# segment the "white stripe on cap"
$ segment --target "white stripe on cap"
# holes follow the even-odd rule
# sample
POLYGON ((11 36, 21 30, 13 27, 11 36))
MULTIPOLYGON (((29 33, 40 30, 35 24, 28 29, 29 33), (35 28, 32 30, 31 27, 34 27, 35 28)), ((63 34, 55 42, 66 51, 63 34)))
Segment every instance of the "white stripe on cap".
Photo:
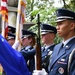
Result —
POLYGON ((23 38, 22 39, 26 38, 32 35, 24 35, 22 36, 23 38))
POLYGON ((41 30, 41 34, 46 34, 50 32, 55 32, 51 30, 41 30))
POLYGON ((44 34, 50 33, 48 32, 41 32, 42 36, 44 34))
POLYGON ((64 18, 69 19, 75 19, 73 17, 65 16, 61 16, 59 17, 56 18, 58 19, 64 18))
POLYGON ((9 40, 10 39, 14 39, 14 37, 10 36, 9 35, 7 39, 9 40))
POLYGON ((41 30, 41 32, 53 32, 55 31, 49 30, 41 30))
POLYGON ((58 22, 66 20, 67 19, 57 19, 56 23, 57 22, 58 22))

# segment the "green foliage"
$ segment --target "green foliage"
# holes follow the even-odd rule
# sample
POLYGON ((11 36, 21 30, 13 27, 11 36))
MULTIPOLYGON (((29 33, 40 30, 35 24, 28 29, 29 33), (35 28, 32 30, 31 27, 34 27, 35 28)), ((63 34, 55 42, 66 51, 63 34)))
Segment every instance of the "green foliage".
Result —
POLYGON ((31 11, 30 13, 32 16, 36 16, 37 13, 38 15, 39 10, 33 10, 35 11, 31 11))
MULTIPOLYGON (((31 19, 30 16, 33 16, 33 19, 32 22, 34 22, 35 23, 35 25, 28 29, 32 30, 33 32, 36 32, 37 35, 37 28, 39 28, 37 27, 37 14, 40 14, 40 22, 42 22, 42 23, 46 23, 51 25, 56 26, 56 22, 55 21, 56 21, 56 15, 55 12, 57 8, 53 6, 54 0, 27 0, 27 18, 28 18, 28 22, 31 19), (31 1, 32 1, 32 2, 31 1), (35 9, 36 8, 36 9, 35 9)), ((63 7, 64 9, 66 7, 66 9, 69 9, 75 11, 75 0, 70 0, 70 3, 69 0, 63 0, 63 3, 65 3, 63 7), (65 1, 65 2, 64 2, 65 1), (68 2, 69 2, 69 3, 68 2)), ((61 41, 61 38, 59 38, 57 34, 55 39, 55 43, 59 43, 61 41)), ((62 0, 60 0, 60 3, 62 0)))
POLYGON ((38 28, 37 24, 33 26, 28 29, 28 30, 32 30, 31 31, 36 33, 38 36, 37 32, 38 34, 38 28))
POLYGON ((1 75, 2 75, 1 71, 0 74, 1 75))
POLYGON ((68 5, 70 10, 74 11, 75 13, 75 0, 70 0, 70 3, 68 5))
POLYGON ((75 12, 75 0, 62 0, 65 1, 65 6, 63 8, 67 9, 71 10, 75 12), (66 7, 67 8, 65 8, 65 7, 66 7))
POLYGON ((56 44, 57 44, 61 42, 62 41, 62 37, 61 39, 57 34, 54 41, 56 44))
MULTIPOLYGON (((37 14, 40 14, 40 22, 42 23, 46 23, 51 25, 56 26, 55 19, 56 18, 55 11, 56 9, 58 9, 53 6, 52 5, 54 1, 48 0, 50 1, 46 0, 42 0, 38 1, 34 1, 33 5, 33 9, 33 10, 29 12, 29 11, 28 10, 29 15, 29 16, 33 16, 34 19, 31 21, 35 23, 35 25, 28 29, 31 30, 37 34, 38 30, 37 32, 38 29, 37 22, 37 14), (34 9, 35 8, 36 6, 36 9, 34 9)), ((59 42, 59 38, 54 40, 56 41, 54 42, 58 43, 59 42)), ((30 11, 31 7, 30 9, 28 4, 28 9, 27 10, 29 9, 30 11)), ((26 3, 28 3, 32 1, 30 1, 26 3)), ((29 4, 31 5, 33 3, 29 4)), ((30 17, 29 18, 30 20, 30 17)))

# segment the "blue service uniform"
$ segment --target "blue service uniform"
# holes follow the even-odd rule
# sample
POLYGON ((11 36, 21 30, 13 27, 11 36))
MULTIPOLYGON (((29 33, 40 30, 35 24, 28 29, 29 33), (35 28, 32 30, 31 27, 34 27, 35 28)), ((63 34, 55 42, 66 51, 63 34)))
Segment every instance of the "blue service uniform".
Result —
MULTIPOLYGON (((32 62, 29 64, 29 69, 32 73, 35 68, 35 65, 34 56, 36 52, 36 49, 35 49, 31 47, 29 47, 33 49, 31 49, 27 48, 29 49, 27 51, 24 47, 21 51, 21 52, 27 62, 28 60, 32 62)), ((52 45, 50 46, 46 49, 44 49, 44 47, 41 48, 42 50, 41 49, 42 53, 42 68, 46 68, 44 69, 48 72, 49 59, 52 53, 53 49, 55 45, 52 45)))
POLYGON ((55 45, 55 44, 48 46, 47 48, 43 47, 42 50, 42 69, 43 67, 46 71, 47 73, 48 71, 49 61, 51 57, 53 50, 53 49, 55 45))
POLYGON ((70 75, 75 75, 75 66, 74 68, 75 64, 75 58, 73 58, 70 69, 70 74, 68 74, 68 70, 67 72, 68 68, 68 62, 69 56, 72 51, 75 47, 75 38, 71 39, 62 49, 61 46, 62 48, 62 43, 59 44, 55 46, 54 51, 52 55, 52 57, 49 68, 49 75, 70 75))
POLYGON ((27 63, 29 71, 32 72, 33 72, 34 68, 35 70, 35 64, 34 66, 35 62, 34 56, 35 54, 35 50, 32 46, 28 46, 26 47, 25 47, 20 51, 22 54, 27 63))

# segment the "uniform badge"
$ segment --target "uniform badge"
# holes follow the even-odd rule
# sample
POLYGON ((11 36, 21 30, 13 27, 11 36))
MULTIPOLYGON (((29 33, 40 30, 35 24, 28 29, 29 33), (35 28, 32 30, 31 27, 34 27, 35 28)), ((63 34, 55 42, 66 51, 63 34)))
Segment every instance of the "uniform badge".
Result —
POLYGON ((62 74, 64 73, 64 70, 61 66, 58 70, 59 73, 62 74))
POLYGON ((51 55, 53 51, 51 51, 47 54, 50 55, 51 55))
POLYGON ((65 60, 66 59, 62 59, 60 60, 64 62, 65 60))
POLYGON ((46 55, 45 58, 47 57, 46 55))
POLYGON ((28 51, 31 51, 29 48, 28 51))

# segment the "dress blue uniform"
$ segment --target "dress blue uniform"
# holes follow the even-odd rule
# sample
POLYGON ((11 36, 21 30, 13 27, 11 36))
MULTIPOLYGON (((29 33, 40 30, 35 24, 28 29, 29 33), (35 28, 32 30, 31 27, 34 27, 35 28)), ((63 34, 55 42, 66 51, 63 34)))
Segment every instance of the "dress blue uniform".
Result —
MULTIPOLYGON (((75 42, 75 38, 74 38, 68 42, 62 49, 61 46, 62 48, 62 43, 61 43, 56 46, 55 45, 54 51, 52 57, 52 59, 50 63, 51 63, 50 66, 49 71, 50 69, 50 71, 49 75, 68 75, 68 70, 67 72, 68 68, 68 63, 69 55, 71 52, 75 47, 75 43, 73 42, 75 42)), ((74 68, 72 65, 72 67, 71 66, 72 70, 70 75, 74 75, 75 75, 75 73, 74 74, 71 74, 74 72, 75 72, 74 70, 74 68)), ((74 62, 75 62, 74 60, 73 64, 71 65, 75 64, 74 62)))
MULTIPOLYGON (((56 44, 52 45, 46 49, 45 50, 47 51, 43 51, 43 49, 41 50, 42 52, 42 68, 45 68, 46 71, 48 71, 49 59, 53 51, 53 49, 55 45, 56 44)), ((36 49, 31 49, 30 51, 26 50, 25 49, 25 48, 21 50, 21 52, 27 63, 28 60, 32 60, 32 62, 33 62, 31 66, 33 66, 28 68, 32 68, 29 70, 32 72, 35 68, 34 56, 36 52, 36 49)))
MULTIPOLYGON (((48 70, 49 57, 51 56, 53 49, 55 45, 56 44, 53 44, 49 46, 45 49, 44 48, 43 50, 44 46, 41 48, 42 54, 42 68, 45 68, 47 72, 48 70)), ((35 63, 33 60, 34 60, 34 56, 36 53, 36 49, 32 48, 32 46, 29 50, 29 48, 27 49, 24 47, 21 51, 21 52, 27 62, 29 59, 31 61, 32 59, 33 62, 34 63, 30 66, 34 66, 29 68, 31 68, 30 72, 31 70, 31 73, 34 69, 35 63)), ((45 34, 51 32, 51 33, 55 33, 55 35, 57 31, 56 28, 47 24, 42 24, 41 27, 41 34, 45 34)), ((25 34, 26 34, 26 33, 25 32, 25 34)))
POLYGON ((47 73, 48 71, 49 61, 51 57, 53 50, 53 49, 55 45, 56 44, 54 44, 50 46, 46 49, 42 49, 42 69, 43 67, 46 71, 47 73))
POLYGON ((28 68, 30 72, 34 72, 33 71, 35 67, 34 63, 35 64, 34 56, 35 54, 35 49, 33 47, 29 46, 26 46, 28 47, 23 47, 25 48, 21 49, 20 53, 21 52, 23 56, 26 61, 28 68))
MULTIPOLYGON (((45 43, 44 43, 44 46, 42 47, 42 68, 44 68, 46 70, 46 72, 48 72, 49 60, 50 60, 53 51, 53 49, 55 45, 54 42, 51 44, 47 46, 47 45, 45 45, 45 43)), ((56 28, 55 27, 47 24, 41 24, 41 35, 44 35, 50 33, 56 34, 57 32, 56 28)), ((50 40, 49 40, 50 41, 50 40)), ((54 41, 54 40, 53 40, 54 41)), ((49 42, 50 43, 50 42, 49 42)))
POLYGON ((75 73, 75 71, 72 70, 75 69, 73 67, 75 66, 75 62, 72 61, 75 59, 75 48, 74 48, 71 53, 69 57, 68 66, 68 74, 71 75, 71 74, 74 75, 75 73), (72 72, 73 71, 73 74, 72 72))
MULTIPOLYGON (((70 68, 70 72, 68 72, 68 62, 69 56, 72 51, 75 47, 75 36, 74 36, 70 38, 65 41, 64 43, 66 43, 63 47, 63 44, 61 43, 55 46, 54 51, 52 55, 52 58, 50 62, 49 71, 49 75, 75 75, 75 66, 74 68, 75 64, 75 56, 73 57, 72 62, 70 68)), ((69 10, 63 9, 58 9, 56 13, 57 13, 57 22, 60 22, 66 20, 71 20, 75 21, 75 13, 69 10)))
MULTIPOLYGON (((35 52, 34 47, 29 45, 30 46, 23 47, 20 52, 21 52, 27 63, 28 68, 30 72, 34 72, 33 71, 35 67, 34 63, 35 64, 34 58, 35 52)), ((30 31, 26 30, 22 30, 22 35, 23 33, 22 38, 22 39, 27 38, 30 36, 36 37, 35 36, 36 34, 30 31)), ((32 40, 32 42, 33 42, 33 41, 32 40)))

